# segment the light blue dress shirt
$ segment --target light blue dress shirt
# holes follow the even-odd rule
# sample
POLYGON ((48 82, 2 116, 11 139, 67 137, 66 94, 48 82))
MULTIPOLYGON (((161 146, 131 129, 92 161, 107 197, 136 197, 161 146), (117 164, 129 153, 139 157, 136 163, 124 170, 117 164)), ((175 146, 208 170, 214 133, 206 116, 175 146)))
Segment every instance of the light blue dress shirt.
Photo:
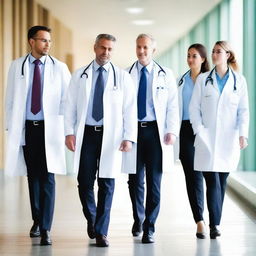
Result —
MULTIPOLYGON (((94 60, 92 64, 92 85, 89 100, 87 114, 86 121, 86 125, 96 126, 100 126, 103 125, 103 119, 102 119, 97 122, 92 116, 93 101, 95 88, 97 78, 98 78, 99 73, 98 68, 101 66, 94 60)), ((110 64, 109 62, 101 67, 103 67, 103 73, 102 73, 104 81, 104 89, 105 89, 109 73, 110 64)), ((103 112, 103 117, 104 115, 104 110, 103 112)))
POLYGON ((32 92, 32 88, 34 73, 35 64, 33 62, 37 59, 30 54, 28 58, 29 64, 29 86, 26 104, 26 120, 44 120, 43 105, 43 100, 42 95, 43 97, 44 78, 45 63, 46 59, 47 56, 43 56, 39 59, 41 62, 39 65, 40 72, 41 78, 41 109, 35 116, 31 111, 32 92))
MULTIPOLYGON (((138 121, 155 121, 156 119, 155 110, 153 100, 152 90, 153 78, 153 66, 154 64, 152 60, 146 67, 147 88, 146 97, 146 116, 142 119, 138 121)), ((138 85, 141 75, 141 70, 143 67, 143 65, 142 65, 138 62, 137 68, 138 72, 138 85)))
POLYGON ((221 78, 219 76, 217 72, 216 73, 216 78, 218 86, 220 92, 221 94, 227 81, 229 77, 229 69, 226 74, 221 78))
POLYGON ((191 72, 188 72, 184 78, 184 85, 182 91, 182 103, 183 108, 182 113, 182 120, 190 120, 189 111, 189 106, 191 99, 194 87, 194 83, 191 77, 191 72))

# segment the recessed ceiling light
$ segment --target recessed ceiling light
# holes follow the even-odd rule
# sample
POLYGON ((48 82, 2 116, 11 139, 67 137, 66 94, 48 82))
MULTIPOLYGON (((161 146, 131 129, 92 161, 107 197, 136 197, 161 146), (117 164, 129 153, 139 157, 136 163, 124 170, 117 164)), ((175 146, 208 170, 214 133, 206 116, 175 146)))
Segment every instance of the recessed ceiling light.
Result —
POLYGON ((154 22, 154 20, 136 20, 132 21, 133 24, 141 26, 148 25, 152 25, 154 22))
POLYGON ((130 8, 126 8, 126 11, 131 14, 139 14, 143 12, 145 10, 142 8, 136 7, 132 7, 130 8))

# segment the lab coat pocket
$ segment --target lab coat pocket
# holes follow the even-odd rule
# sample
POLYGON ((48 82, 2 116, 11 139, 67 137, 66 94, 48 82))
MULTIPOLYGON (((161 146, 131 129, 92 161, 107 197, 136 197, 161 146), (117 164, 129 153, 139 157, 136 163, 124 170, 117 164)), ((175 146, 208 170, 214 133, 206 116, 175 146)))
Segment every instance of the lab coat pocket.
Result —
POLYGON ((210 152, 210 142, 209 129, 207 128, 202 128, 198 134, 197 133, 195 139, 194 143, 194 147, 198 150, 202 152, 210 152))
POLYGON ((166 102, 168 101, 168 88, 165 86, 158 86, 156 89, 157 101, 158 101, 160 106, 166 106, 166 102))
POLYGON ((237 107, 239 102, 239 98, 238 95, 235 94, 231 96, 229 100, 229 102, 231 107, 237 107))
POLYGON ((66 172, 65 155, 65 146, 64 125, 64 119, 63 115, 46 115, 45 118, 45 135, 46 153, 48 169, 49 172, 52 172, 60 174, 65 174, 66 172))

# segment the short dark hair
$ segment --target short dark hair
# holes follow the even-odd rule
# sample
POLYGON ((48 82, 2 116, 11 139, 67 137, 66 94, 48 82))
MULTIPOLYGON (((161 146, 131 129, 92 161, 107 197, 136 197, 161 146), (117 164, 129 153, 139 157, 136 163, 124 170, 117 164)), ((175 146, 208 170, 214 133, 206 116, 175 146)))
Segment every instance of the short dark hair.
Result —
POLYGON ((34 37, 37 33, 39 31, 45 31, 51 33, 51 29, 49 27, 43 26, 35 26, 31 27, 28 31, 28 40, 32 38, 34 38, 34 37))
POLYGON ((96 38, 95 42, 96 44, 100 41, 98 40, 104 39, 109 40, 115 42, 116 42, 116 38, 112 35, 108 34, 99 34, 96 38))

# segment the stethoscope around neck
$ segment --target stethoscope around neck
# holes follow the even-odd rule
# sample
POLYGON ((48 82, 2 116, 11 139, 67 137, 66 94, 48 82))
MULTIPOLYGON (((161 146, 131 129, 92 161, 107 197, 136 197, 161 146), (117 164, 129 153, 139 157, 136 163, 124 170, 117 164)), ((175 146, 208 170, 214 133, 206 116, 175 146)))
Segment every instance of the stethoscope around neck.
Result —
MULTIPOLYGON (((212 76, 213 72, 215 69, 216 68, 213 68, 207 77, 205 82, 205 86, 207 86, 208 81, 209 82, 213 85, 213 80, 212 76)), ((234 71, 230 68, 232 75, 233 75, 234 83, 233 91, 236 92, 237 88, 236 85, 236 77, 234 71)))
MULTIPOLYGON (((160 70, 158 72, 158 76, 159 76, 161 72, 165 75, 166 75, 166 71, 159 65, 161 64, 158 64, 158 63, 154 61, 154 63, 158 66, 160 70)), ((136 65, 137 68, 138 66, 138 61, 134 62, 128 72, 129 72, 130 75, 131 73, 131 72, 135 65, 136 65)))
POLYGON ((178 83, 178 86, 181 86, 183 84, 185 76, 191 71, 189 70, 183 74, 178 83))
MULTIPOLYGON (((24 78, 24 67, 27 60, 30 54, 27 54, 22 64, 21 71, 21 77, 24 78)), ((51 56, 49 55, 48 55, 52 61, 53 63, 54 65, 55 63, 55 62, 51 56)))
MULTIPOLYGON (((116 90, 117 88, 116 73, 114 66, 110 61, 110 63, 113 71, 114 79, 114 84, 113 89, 116 90)), ((85 74, 86 78, 88 78, 87 70, 89 69, 89 68, 93 63, 93 61, 85 68, 80 76, 81 79, 85 74)))

